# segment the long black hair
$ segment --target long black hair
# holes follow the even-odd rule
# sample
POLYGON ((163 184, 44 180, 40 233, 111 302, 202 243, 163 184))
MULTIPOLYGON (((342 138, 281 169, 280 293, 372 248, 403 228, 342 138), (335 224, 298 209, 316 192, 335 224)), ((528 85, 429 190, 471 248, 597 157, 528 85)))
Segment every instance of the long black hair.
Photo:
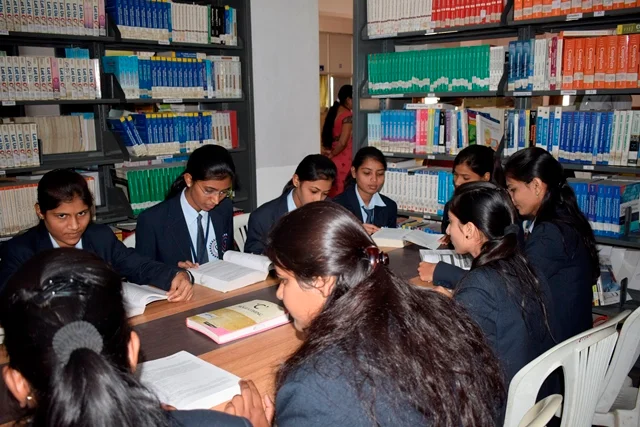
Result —
POLYGON ((334 141, 333 133, 333 129, 338 110, 341 105, 346 107, 347 98, 348 99, 353 97, 353 93, 352 85, 343 85, 338 92, 338 98, 330 108, 326 116, 322 131, 322 144, 324 148, 331 149, 334 141))
MULTIPOLYGON (((385 171, 387 170, 387 163, 386 159, 381 151, 374 147, 368 146, 360 149, 356 154, 352 162, 352 167, 357 171, 362 165, 366 160, 371 159, 376 161, 380 163, 385 171)), ((351 185, 355 185, 356 181, 353 177, 351 173, 349 172, 345 181, 345 188, 351 185)))
MULTIPOLYGON (((313 154, 305 157, 298 165, 295 171, 295 174, 301 182, 308 181, 326 180, 332 182, 336 179, 337 171, 335 164, 328 157, 318 154, 313 154)), ((294 188, 293 179, 290 179, 283 189, 283 194, 290 192, 294 188)))
POLYGON ((345 363, 335 367, 359 393, 365 411, 375 418, 370 395, 390 393, 395 404, 405 403, 424 415, 434 426, 493 426, 504 395, 503 380, 498 362, 485 341, 481 330, 455 301, 432 291, 414 286, 396 276, 381 263, 372 264, 366 249, 375 245, 360 223, 345 208, 327 201, 310 203, 284 216, 270 232, 266 253, 276 266, 292 273, 302 288, 309 288, 317 277, 336 277, 336 282, 322 310, 308 326, 304 343, 281 367, 277 376, 277 389, 281 388, 296 370, 308 363, 316 364, 322 376, 323 369, 317 362, 335 349, 348 359, 345 363), (310 221, 322 223, 324 227, 309 227, 310 221))
POLYGON ((505 187, 505 181, 500 158, 493 149, 487 146, 474 144, 462 149, 455 158, 453 164, 453 174, 457 166, 463 164, 470 168, 475 173, 480 176, 484 176, 487 172, 491 176, 490 181, 502 187, 505 187))
POLYGON ((172 185, 166 197, 167 200, 180 194, 186 186, 184 176, 187 172, 192 176, 194 181, 211 180, 221 180, 227 178, 231 178, 234 190, 238 185, 235 167, 232 157, 225 148, 217 145, 204 145, 193 152, 189 157, 186 168, 182 174, 178 177, 172 185))
POLYGON ((548 320, 545 296, 536 273, 523 254, 518 241, 518 214, 506 190, 488 182, 472 182, 460 186, 456 189, 450 205, 450 212, 458 218, 461 224, 473 223, 488 239, 483 245, 480 255, 473 260, 472 268, 487 267, 497 271, 504 280, 508 294, 515 300, 522 310, 523 318, 528 322, 536 317, 536 313, 542 313, 547 330, 551 333, 548 320))
POLYGON ((505 166, 505 173, 506 177, 528 184, 532 182, 534 178, 538 178, 548 187, 535 218, 536 225, 545 222, 553 223, 559 226, 571 227, 580 236, 591 258, 592 278, 594 284, 600 275, 599 256, 593 231, 587 219, 579 208, 575 194, 566 179, 562 165, 549 153, 540 147, 532 147, 519 151, 510 157, 505 166))
POLYGON ((37 193, 37 201, 41 211, 43 214, 50 210, 56 209, 62 203, 67 203, 78 197, 91 209, 94 202, 93 196, 89 189, 85 178, 80 174, 70 169, 55 169, 43 175, 38 184, 37 193))
POLYGON ((98 257, 86 251, 66 248, 46 251, 29 260, 12 276, 0 297, 0 321, 5 331, 5 344, 9 357, 9 366, 20 373, 28 381, 37 406, 31 415, 32 425, 65 427, 80 426, 166 426, 169 422, 156 397, 132 375, 128 357, 128 345, 131 333, 123 304, 120 276, 98 257), (52 348, 53 338, 61 328, 75 321, 86 321, 96 328, 103 340, 103 350, 99 352, 84 348, 73 351, 66 364, 61 366, 58 353, 52 348))

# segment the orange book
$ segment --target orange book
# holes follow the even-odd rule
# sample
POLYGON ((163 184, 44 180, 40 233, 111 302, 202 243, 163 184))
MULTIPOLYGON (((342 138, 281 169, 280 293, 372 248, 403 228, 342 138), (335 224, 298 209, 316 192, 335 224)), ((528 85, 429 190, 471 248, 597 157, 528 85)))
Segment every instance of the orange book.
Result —
POLYGON ((625 6, 625 0, 613 0, 613 9, 623 9, 625 6))
POLYGON ((606 56, 605 79, 605 88, 610 89, 615 89, 615 83, 617 67, 617 49, 618 45, 617 36, 606 36, 606 56))
POLYGON ((553 1, 551 0, 542 0, 542 13, 543 17, 545 17, 552 16, 553 12, 553 1))
POLYGON ((568 39, 564 39, 563 48, 563 54, 562 77, 562 89, 573 89, 574 69, 575 51, 575 39, 571 38, 566 38, 568 39))
POLYGON ((625 0, 624 4, 624 8, 632 8, 636 7, 637 1, 635 0, 625 0))
POLYGON ((531 19, 533 14, 533 0, 523 0, 523 19, 531 19))
POLYGON ((628 52, 629 35, 620 35, 616 37, 618 42, 617 53, 616 83, 615 88, 626 88, 627 80, 628 52))
POLYGON ((638 77, 640 46, 640 34, 633 34, 629 36, 628 58, 627 79, 627 88, 638 88, 638 77))
POLYGON ((574 56, 574 74, 573 89, 584 89, 584 65, 585 57, 584 53, 585 45, 585 38, 579 37, 575 39, 574 56))
POLYGON ((596 52, 595 75, 595 82, 594 87, 597 89, 601 89, 605 88, 605 79, 607 59, 607 37, 601 37, 596 37, 596 52))
POLYGON ((615 0, 603 0, 603 10, 613 10, 614 6, 613 5, 613 1, 615 0))
POLYGON ((533 18, 540 18, 543 16, 542 13, 543 4, 542 0, 533 0, 532 3, 533 3, 532 8, 532 14, 533 18))
POLYGON ((523 18, 523 0, 515 0, 514 3, 514 19, 517 20, 522 20, 523 18))
POLYGON ((593 0, 582 0, 582 8, 581 12, 584 13, 588 13, 593 11, 593 0))
POLYGON ((593 89, 595 86, 595 76, 596 54, 596 38, 587 38, 585 41, 585 48, 584 71, 584 89, 593 89))
POLYGON ((603 0, 593 0, 593 11, 603 11, 604 9, 603 0))

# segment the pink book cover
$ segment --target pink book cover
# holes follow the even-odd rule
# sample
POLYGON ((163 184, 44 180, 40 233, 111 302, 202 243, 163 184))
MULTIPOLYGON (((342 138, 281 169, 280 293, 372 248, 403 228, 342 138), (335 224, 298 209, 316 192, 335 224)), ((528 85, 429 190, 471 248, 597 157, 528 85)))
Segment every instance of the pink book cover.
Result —
POLYGON ((55 99, 60 99, 60 77, 58 59, 53 57, 51 59, 52 81, 52 87, 55 99))
POLYGON ((100 36, 106 35, 106 27, 105 8, 105 4, 104 0, 99 0, 99 19, 98 17, 99 22, 100 36))
POLYGON ((558 40, 557 36, 553 36, 550 43, 548 44, 549 48, 549 61, 550 65, 549 84, 549 90, 557 90, 557 83, 556 85, 557 79, 557 44, 558 40))

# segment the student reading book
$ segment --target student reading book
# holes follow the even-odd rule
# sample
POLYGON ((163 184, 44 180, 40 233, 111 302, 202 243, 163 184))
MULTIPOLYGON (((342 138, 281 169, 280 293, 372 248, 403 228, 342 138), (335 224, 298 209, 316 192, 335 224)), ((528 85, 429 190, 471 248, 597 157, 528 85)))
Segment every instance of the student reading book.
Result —
POLYGON ((225 308, 203 313, 187 318, 187 327, 202 333, 220 344, 226 343, 234 340, 256 334, 260 332, 280 326, 289 322, 289 316, 280 305, 271 302, 259 300, 254 300, 225 308))
POLYGON ((2 372, 6 386, 19 405, 27 411, 26 424, 35 427, 54 426, 63 427, 98 426, 111 427, 137 427, 141 426, 184 427, 207 425, 230 427, 251 427, 247 420, 212 411, 166 411, 157 397, 134 376, 139 354, 140 340, 127 321, 121 291, 121 277, 103 261, 89 252, 69 248, 45 251, 24 264, 9 281, 6 288, 0 295, 0 322, 6 330, 5 346, 10 360, 2 372))

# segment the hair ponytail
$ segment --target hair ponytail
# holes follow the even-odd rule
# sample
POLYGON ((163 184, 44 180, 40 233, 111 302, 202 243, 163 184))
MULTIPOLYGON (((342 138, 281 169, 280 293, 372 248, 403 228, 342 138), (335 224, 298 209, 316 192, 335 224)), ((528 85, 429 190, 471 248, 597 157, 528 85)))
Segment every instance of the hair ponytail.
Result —
POLYGON ((181 173, 172 184, 169 190, 165 199, 166 200, 170 199, 180 194, 187 186, 184 176, 186 172, 181 173))
POLYGON ((332 106, 330 107, 326 116, 322 131, 322 146, 326 149, 331 149, 334 141, 333 132, 334 123, 337 116, 338 108, 339 110, 340 105, 339 101, 336 100, 332 106))

